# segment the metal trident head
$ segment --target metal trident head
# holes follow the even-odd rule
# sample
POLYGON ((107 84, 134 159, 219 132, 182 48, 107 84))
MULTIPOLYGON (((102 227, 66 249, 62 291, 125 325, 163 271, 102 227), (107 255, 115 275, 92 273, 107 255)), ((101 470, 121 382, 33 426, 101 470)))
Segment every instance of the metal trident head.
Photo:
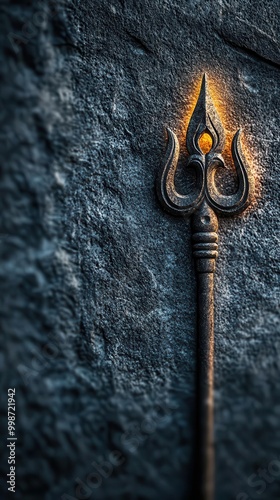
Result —
POLYGON ((218 168, 226 168, 225 163, 221 154, 224 148, 225 140, 224 130, 218 114, 210 97, 206 74, 202 80, 201 88, 197 103, 189 123, 186 138, 186 144, 189 155, 186 166, 196 169, 196 193, 189 195, 180 194, 175 188, 175 177, 180 150, 177 136, 168 128, 168 145, 162 170, 159 177, 157 185, 158 195, 165 209, 176 216, 187 216, 193 213, 201 204, 203 200, 218 214, 225 216, 235 215, 243 211, 249 204, 253 194, 254 186, 253 177, 242 153, 240 137, 241 129, 236 132, 232 141, 231 151, 237 177, 238 187, 234 194, 226 195, 220 193, 215 181, 215 175, 218 168), (212 141, 211 149, 205 154, 200 145, 200 139, 206 132, 212 141))

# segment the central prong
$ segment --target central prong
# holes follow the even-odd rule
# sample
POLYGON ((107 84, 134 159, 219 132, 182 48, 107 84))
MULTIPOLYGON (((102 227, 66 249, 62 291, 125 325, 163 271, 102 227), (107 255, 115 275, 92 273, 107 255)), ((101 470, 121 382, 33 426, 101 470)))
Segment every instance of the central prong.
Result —
POLYGON ((223 150, 225 142, 224 130, 221 121, 212 101, 208 87, 207 76, 204 74, 201 85, 199 96, 188 127, 186 138, 187 149, 190 155, 202 152, 199 147, 199 140, 202 134, 206 133, 210 135, 212 139, 212 150, 220 154, 223 150))

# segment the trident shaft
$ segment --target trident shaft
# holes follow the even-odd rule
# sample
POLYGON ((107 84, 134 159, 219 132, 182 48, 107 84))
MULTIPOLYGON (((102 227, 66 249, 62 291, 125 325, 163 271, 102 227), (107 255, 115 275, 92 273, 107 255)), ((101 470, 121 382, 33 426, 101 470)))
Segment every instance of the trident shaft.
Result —
POLYGON ((214 438, 214 277, 216 261, 218 254, 218 216, 231 216, 241 213, 251 202, 254 190, 254 180, 242 153, 239 129, 233 137, 231 150, 233 162, 235 167, 238 187, 235 193, 230 195, 221 194, 215 182, 215 175, 218 168, 226 168, 222 155, 225 143, 225 134, 220 119, 209 94, 206 75, 204 75, 202 81, 201 88, 197 103, 189 123, 186 138, 186 144, 189 155, 187 161, 187 168, 192 168, 196 173, 196 184, 195 193, 190 195, 180 194, 175 188, 175 178, 180 150, 176 135, 168 128, 168 145, 164 163, 157 182, 157 192, 164 209, 176 216, 192 216, 192 227, 193 253, 196 265, 197 281, 197 321, 198 367, 198 434, 197 438, 198 460, 198 475, 196 500, 213 500, 214 494, 215 461, 214 438), (209 135, 212 145, 206 153, 200 144, 204 134, 209 135))

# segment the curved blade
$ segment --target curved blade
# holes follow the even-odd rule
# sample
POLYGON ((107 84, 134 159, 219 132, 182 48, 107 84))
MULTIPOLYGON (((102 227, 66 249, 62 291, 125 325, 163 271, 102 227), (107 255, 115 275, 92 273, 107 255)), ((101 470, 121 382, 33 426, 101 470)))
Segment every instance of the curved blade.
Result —
POLYGON ((206 74, 204 74, 202 81, 200 92, 195 109, 194 110, 188 126, 186 141, 187 149, 190 155, 194 154, 201 153, 199 145, 199 139, 203 132, 207 132, 211 137, 213 142, 211 151, 219 153, 223 151, 225 139, 224 130, 221 121, 212 101, 209 93, 206 74))
POLYGON ((213 157, 213 164, 209 163, 206 176, 207 177, 206 186, 206 196, 209 203, 219 214, 226 216, 234 215, 241 212, 250 204, 254 190, 254 179, 243 155, 241 146, 240 137, 241 130, 238 130, 235 135, 232 142, 232 155, 236 171, 238 182, 238 188, 235 194, 231 195, 224 195, 220 194, 215 185, 214 177, 217 163, 213 157))
POLYGON ((168 137, 168 145, 162 170, 160 173, 157 183, 157 192, 160 200, 163 206, 166 210, 174 215, 180 216, 189 215, 196 209, 203 198, 204 194, 204 188, 205 184, 204 177, 204 169, 202 161, 198 158, 193 158, 189 165, 195 168, 198 175, 198 181, 199 191, 197 195, 198 196, 182 195, 178 193, 175 187, 175 176, 179 155, 180 149, 177 137, 170 129, 167 129, 168 137))

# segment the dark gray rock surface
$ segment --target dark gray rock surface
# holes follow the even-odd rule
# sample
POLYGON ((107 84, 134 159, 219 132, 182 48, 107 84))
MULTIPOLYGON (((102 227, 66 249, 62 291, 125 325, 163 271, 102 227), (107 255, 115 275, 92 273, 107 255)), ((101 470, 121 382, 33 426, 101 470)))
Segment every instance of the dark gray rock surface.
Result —
POLYGON ((194 458, 196 345, 195 324, 195 278, 191 251, 189 222, 164 214, 156 198, 154 184, 166 146, 165 127, 170 126, 183 141, 202 73, 206 71, 229 138, 241 126, 247 157, 254 168, 257 187, 255 204, 243 216, 220 221, 220 249, 216 278, 216 392, 217 500, 280 499, 280 471, 274 460, 280 458, 279 253, 279 45, 280 21, 277 0, 246 2, 238 0, 125 0, 68 0, 63 1, 2 0, 0 8, 1 24, 1 305, 2 325, 1 366, 3 384, 1 392, 1 499, 54 500, 72 498, 162 500, 191 498, 194 458), (7 437, 6 388, 16 387, 17 470, 17 493, 7 495, 7 437), (110 459, 115 465, 100 470, 100 463, 110 459), (92 485, 85 491, 77 489, 81 481, 92 485), (109 454, 118 450, 118 463, 109 454))

